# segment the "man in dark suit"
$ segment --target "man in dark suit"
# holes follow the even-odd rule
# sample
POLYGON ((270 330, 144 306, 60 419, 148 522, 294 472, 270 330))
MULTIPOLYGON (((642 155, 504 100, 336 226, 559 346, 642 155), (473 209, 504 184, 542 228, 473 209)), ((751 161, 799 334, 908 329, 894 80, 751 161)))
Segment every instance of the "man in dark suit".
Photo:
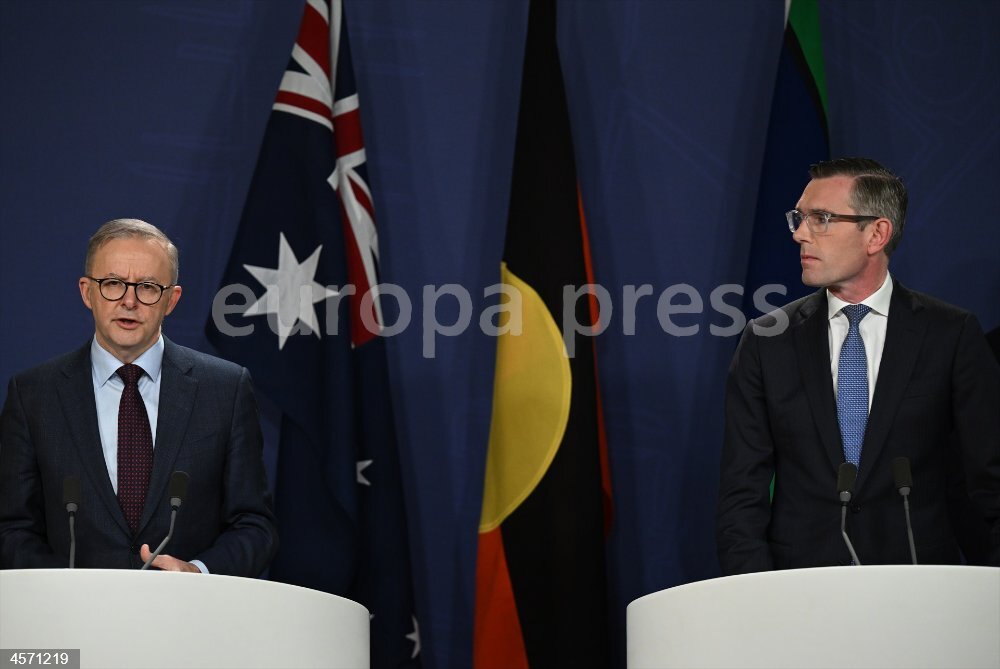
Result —
POLYGON ((811 179, 787 221, 800 250, 803 282, 820 290, 748 324, 731 365, 726 392, 726 432, 722 460, 717 526, 718 555, 725 575, 774 569, 850 564, 851 557, 840 534, 841 505, 837 488, 838 467, 847 460, 858 467, 846 526, 861 564, 911 562, 902 504, 894 483, 892 460, 906 456, 912 467, 911 516, 918 560, 927 563, 959 563, 961 556, 949 509, 949 489, 956 471, 963 479, 967 496, 990 525, 989 563, 1000 567, 1000 372, 974 315, 906 288, 888 274, 889 257, 901 240, 908 194, 899 178, 871 159, 840 159, 812 166, 811 179), (773 499, 768 498, 773 477, 773 499))
POLYGON ((67 567, 70 543, 67 513, 62 497, 66 478, 77 477, 80 483, 79 509, 76 515, 76 566, 98 568, 139 568, 168 532, 170 515, 168 481, 176 470, 187 472, 191 479, 167 550, 151 564, 164 570, 257 576, 267 567, 278 546, 262 458, 262 436, 248 372, 237 365, 176 345, 161 335, 162 320, 176 307, 180 296, 177 247, 155 226, 133 219, 119 219, 104 224, 90 240, 79 293, 95 319, 95 337, 82 348, 12 378, 0 421, 0 568, 67 567))

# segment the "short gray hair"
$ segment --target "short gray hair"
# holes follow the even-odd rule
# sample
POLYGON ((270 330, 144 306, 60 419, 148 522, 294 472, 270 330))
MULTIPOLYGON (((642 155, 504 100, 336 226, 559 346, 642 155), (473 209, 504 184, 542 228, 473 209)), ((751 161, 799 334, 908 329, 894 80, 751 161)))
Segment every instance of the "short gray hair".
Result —
MULTIPOLYGON (((813 179, 827 178, 837 176, 847 176, 855 178, 851 196, 851 205, 857 214, 889 218, 893 225, 892 236, 883 250, 888 257, 898 246, 902 237, 908 200, 907 190, 900 177, 872 159, 847 157, 822 162, 812 165, 809 172, 813 179)), ((862 229, 867 226, 868 222, 862 222, 857 225, 862 229)))
POLYGON ((159 229, 155 226, 142 220, 125 218, 112 220, 105 223, 93 234, 88 243, 85 261, 85 274, 90 275, 94 256, 103 245, 112 240, 128 238, 151 239, 162 244, 168 255, 171 267, 171 284, 176 286, 179 276, 179 253, 177 248, 169 238, 159 229))

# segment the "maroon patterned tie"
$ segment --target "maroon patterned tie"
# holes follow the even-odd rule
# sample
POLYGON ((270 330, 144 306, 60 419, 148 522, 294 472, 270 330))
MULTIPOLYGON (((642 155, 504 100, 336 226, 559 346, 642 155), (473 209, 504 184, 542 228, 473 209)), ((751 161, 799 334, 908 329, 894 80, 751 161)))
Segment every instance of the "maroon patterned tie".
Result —
POLYGON ((145 371, 140 367, 130 363, 118 369, 117 373, 125 383, 119 409, 117 465, 118 463, 118 500, 133 535, 137 532, 147 493, 153 460, 153 443, 147 412, 138 388, 138 380, 145 371))

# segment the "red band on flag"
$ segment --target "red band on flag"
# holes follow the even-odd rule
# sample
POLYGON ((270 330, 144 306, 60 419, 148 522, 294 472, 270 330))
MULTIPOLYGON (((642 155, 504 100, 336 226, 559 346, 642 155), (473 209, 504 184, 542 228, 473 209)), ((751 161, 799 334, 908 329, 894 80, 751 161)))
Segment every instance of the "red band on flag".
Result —
POLYGON ((279 90, 275 102, 299 108, 316 114, 325 118, 329 119, 331 115, 331 109, 325 104, 316 99, 292 92, 279 90))
POLYGON ((372 218, 374 223, 374 214, 373 205, 366 191, 356 182, 354 178, 349 178, 349 182, 353 193, 358 202, 372 218))
POLYGON ((330 46, 329 25, 320 13, 307 3, 296 44, 302 49, 315 61, 320 65, 328 80, 331 78, 330 63, 330 46))
POLYGON ((476 578, 476 600, 473 658, 473 669, 529 669, 528 661, 504 550, 500 527, 488 532, 479 534, 479 542, 476 578))
POLYGON ((350 222, 342 202, 338 200, 340 204, 342 225, 344 230, 346 259, 348 279, 355 287, 355 293, 349 296, 351 341, 355 347, 362 345, 375 337, 379 323, 373 300, 366 319, 362 320, 362 299, 365 294, 369 293, 371 288, 365 270, 356 238, 350 228, 350 222))
MULTIPOLYGON (((593 348, 593 359, 596 394, 596 413, 601 474, 602 497, 604 516, 604 527, 605 535, 609 534, 613 524, 614 510, 607 439, 600 387, 596 344, 593 348)), ((591 255, 591 249, 582 199, 578 184, 577 191, 577 199, 582 239, 583 253, 587 283, 596 284, 591 255)), ((589 293, 589 311, 593 330, 596 334, 600 317, 599 304, 594 293, 589 293)))
POLYGON ((334 134, 338 157, 353 153, 364 148, 361 126, 360 113, 358 108, 335 116, 333 120, 334 128, 334 134))

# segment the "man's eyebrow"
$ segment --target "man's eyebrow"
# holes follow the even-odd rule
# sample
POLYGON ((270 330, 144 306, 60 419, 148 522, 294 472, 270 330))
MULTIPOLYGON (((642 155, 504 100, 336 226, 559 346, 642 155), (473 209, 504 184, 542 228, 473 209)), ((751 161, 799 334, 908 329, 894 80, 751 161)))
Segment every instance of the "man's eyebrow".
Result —
MULTIPOLYGON (((141 277, 137 279, 136 283, 155 283, 161 285, 158 277, 151 275, 146 275, 145 277, 141 277)), ((104 278, 112 278, 124 281, 126 281, 126 278, 114 272, 108 272, 104 278)))

